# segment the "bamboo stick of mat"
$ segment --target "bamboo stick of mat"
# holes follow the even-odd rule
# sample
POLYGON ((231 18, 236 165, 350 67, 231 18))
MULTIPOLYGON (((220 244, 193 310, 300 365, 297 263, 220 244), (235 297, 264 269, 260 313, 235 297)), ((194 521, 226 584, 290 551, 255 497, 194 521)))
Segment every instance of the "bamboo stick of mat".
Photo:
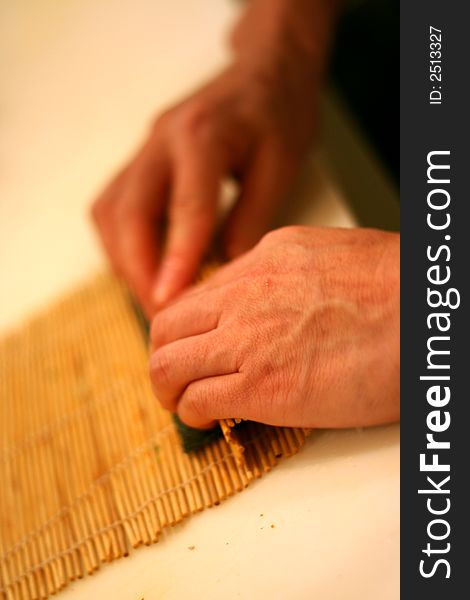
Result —
POLYGON ((272 468, 281 457, 293 455, 302 446, 308 432, 301 429, 276 428, 248 422, 239 424, 229 419, 225 426, 236 438, 239 449, 220 437, 201 450, 187 454, 183 451, 176 427, 170 415, 159 406, 152 394, 148 378, 146 345, 125 289, 112 275, 103 274, 81 287, 46 311, 0 341, 0 597, 10 600, 43 599, 61 590, 73 580, 95 572, 104 563, 126 555, 133 547, 156 542, 164 529, 205 508, 218 504, 272 468))

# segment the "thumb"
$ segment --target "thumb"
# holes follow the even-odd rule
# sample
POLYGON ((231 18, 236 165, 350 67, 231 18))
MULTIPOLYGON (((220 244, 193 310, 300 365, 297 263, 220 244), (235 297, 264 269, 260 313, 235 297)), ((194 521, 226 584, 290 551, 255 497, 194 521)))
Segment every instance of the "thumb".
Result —
POLYGON ((194 279, 201 260, 210 242, 214 227, 217 207, 219 198, 222 169, 219 159, 213 159, 207 154, 200 157, 197 151, 191 153, 191 158, 177 164, 169 208, 169 222, 165 250, 157 276, 153 292, 153 302, 159 308, 176 295, 194 279))
POLYGON ((282 153, 277 145, 269 144, 261 148, 255 156, 242 183, 242 192, 226 223, 224 234, 224 243, 226 255, 231 259, 253 247, 269 228, 280 204, 291 182, 293 174, 292 166, 288 162, 288 158, 282 153))

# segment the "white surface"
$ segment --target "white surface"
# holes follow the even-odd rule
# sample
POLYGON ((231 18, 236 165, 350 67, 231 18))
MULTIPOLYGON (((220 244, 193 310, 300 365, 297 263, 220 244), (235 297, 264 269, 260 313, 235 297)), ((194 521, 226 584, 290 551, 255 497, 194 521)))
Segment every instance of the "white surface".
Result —
MULTIPOLYGON (((199 83, 228 60, 221 40, 239 3, 217 0, 18 0, 0 5, 1 136, 0 142, 0 331, 5 329, 101 267, 104 261, 89 224, 87 210, 91 199, 112 172, 132 151, 158 110, 199 83)), ((375 600, 398 598, 399 467, 398 426, 359 432, 327 432, 314 435, 304 450, 235 498, 186 522, 153 547, 140 549, 127 558, 105 567, 96 575, 71 585, 61 596, 64 600, 83 598, 141 599, 216 598, 371 598, 375 600)), ((352 225, 349 209, 317 161, 313 161, 284 220, 341 226, 352 225)))

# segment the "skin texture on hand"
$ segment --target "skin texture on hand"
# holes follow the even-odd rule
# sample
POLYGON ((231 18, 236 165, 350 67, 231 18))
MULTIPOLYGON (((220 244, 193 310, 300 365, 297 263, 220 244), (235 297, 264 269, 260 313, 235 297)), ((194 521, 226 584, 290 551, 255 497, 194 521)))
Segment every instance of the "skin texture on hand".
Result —
POLYGON ((330 3, 325 0, 253 0, 232 33, 233 64, 210 82, 158 118, 141 148, 107 187, 93 205, 92 213, 105 248, 115 269, 129 284, 149 318, 159 308, 193 282, 201 261, 213 239, 221 185, 228 176, 239 182, 240 194, 222 232, 222 245, 227 258, 232 258, 252 247, 268 229, 273 216, 298 170, 315 132, 318 88, 323 70, 331 15, 330 3))
POLYGON ((375 230, 355 229, 351 230, 287 227, 267 234, 252 250, 222 268, 205 282, 186 292, 154 317, 151 336, 153 351, 150 361, 150 373, 155 394, 165 408, 177 412, 182 421, 194 427, 207 427, 220 418, 243 418, 274 425, 310 427, 345 427, 374 425, 398 420, 399 414, 399 236, 375 230))

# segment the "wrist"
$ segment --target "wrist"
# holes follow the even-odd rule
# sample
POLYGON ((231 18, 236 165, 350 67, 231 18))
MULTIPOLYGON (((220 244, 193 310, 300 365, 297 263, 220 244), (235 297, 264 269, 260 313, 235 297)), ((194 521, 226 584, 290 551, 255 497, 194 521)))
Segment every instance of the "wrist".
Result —
POLYGON ((326 66, 338 0, 251 0, 247 9, 233 31, 231 37, 231 45, 237 62, 245 63, 266 72, 285 70, 303 73, 307 80, 318 82, 322 77, 326 66))
POLYGON ((284 48, 270 46, 265 53, 261 53, 254 59, 246 55, 236 56, 232 66, 241 73, 247 80, 252 89, 258 89, 263 96, 282 98, 285 106, 292 107, 300 103, 309 106, 309 111, 313 110, 320 85, 320 75, 311 63, 300 58, 284 48))

